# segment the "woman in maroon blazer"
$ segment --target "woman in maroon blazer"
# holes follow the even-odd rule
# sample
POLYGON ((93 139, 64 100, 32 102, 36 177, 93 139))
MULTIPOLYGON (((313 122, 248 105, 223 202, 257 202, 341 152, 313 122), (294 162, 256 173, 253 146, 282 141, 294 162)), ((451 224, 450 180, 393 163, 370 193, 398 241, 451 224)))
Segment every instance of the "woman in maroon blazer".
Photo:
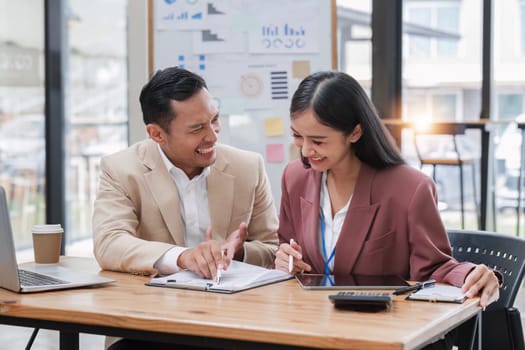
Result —
POLYGON ((480 305, 484 307, 499 297, 499 285, 497 276, 484 265, 457 262, 451 256, 451 250, 446 231, 437 208, 436 187, 430 178, 405 163, 377 115, 371 102, 359 83, 345 73, 328 71, 313 74, 303 80, 294 94, 291 104, 291 127, 295 144, 301 149, 301 160, 294 161, 287 166, 282 177, 282 191, 279 232, 281 244, 275 260, 276 268, 289 271, 289 255, 293 256, 292 273, 304 271, 313 273, 383 275, 397 274, 408 280, 419 281, 430 279, 462 287, 469 297, 481 293, 480 305))

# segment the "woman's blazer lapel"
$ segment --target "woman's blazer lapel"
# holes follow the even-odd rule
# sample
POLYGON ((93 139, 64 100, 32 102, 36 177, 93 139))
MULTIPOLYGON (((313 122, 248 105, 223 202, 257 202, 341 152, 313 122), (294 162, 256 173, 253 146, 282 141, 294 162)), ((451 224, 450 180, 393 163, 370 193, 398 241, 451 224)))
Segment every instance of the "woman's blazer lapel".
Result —
MULTIPOLYGON (((308 261, 312 263, 312 267, 315 271, 322 272, 324 268, 324 259, 321 254, 319 249, 318 240, 319 216, 320 202, 321 173, 314 171, 310 171, 309 176, 305 176, 305 180, 303 186, 305 190, 300 198, 300 207, 301 215, 299 216, 303 221, 302 225, 303 229, 302 237, 304 241, 303 255, 308 257, 308 261)), ((294 226, 301 227, 299 223, 294 226)))
POLYGON ((363 163, 360 170, 352 198, 337 244, 336 253, 334 259, 334 274, 342 274, 347 275, 351 273, 363 247, 380 204, 371 204, 371 196, 374 179, 377 171, 363 163))

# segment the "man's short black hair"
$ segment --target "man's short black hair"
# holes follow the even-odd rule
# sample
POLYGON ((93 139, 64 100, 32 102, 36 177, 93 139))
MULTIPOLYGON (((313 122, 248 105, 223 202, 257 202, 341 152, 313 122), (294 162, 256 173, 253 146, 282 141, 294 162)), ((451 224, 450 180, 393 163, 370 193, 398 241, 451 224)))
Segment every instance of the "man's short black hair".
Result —
POLYGON ((187 70, 176 67, 171 67, 156 71, 147 84, 142 88, 140 96, 140 102, 143 115, 143 120, 146 125, 153 123, 157 124, 163 128, 166 132, 169 132, 169 126, 172 120, 176 117, 177 113, 172 107, 171 100, 182 101, 188 99, 197 93, 202 89, 207 87, 203 78, 187 70))

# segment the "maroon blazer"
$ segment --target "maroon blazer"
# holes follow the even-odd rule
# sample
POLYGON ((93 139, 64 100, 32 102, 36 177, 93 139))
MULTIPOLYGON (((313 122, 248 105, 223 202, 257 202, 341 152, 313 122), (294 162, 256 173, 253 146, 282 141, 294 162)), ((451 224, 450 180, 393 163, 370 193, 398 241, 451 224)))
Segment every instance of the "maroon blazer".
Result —
MULTIPOLYGON (((432 278, 440 282, 461 286, 466 276, 476 265, 469 263, 459 263, 451 257, 451 248, 446 231, 437 208, 437 196, 434 183, 428 176, 407 165, 402 165, 380 170, 375 169, 362 163, 351 202, 338 240, 334 262, 334 274, 399 275, 408 280, 421 281, 432 278)), ((288 242, 292 237, 302 248, 304 261, 312 266, 314 273, 322 273, 324 268, 324 260, 319 250, 318 237, 321 179, 321 173, 311 169, 305 169, 299 159, 287 165, 282 177, 282 188, 280 212, 279 237, 281 242, 288 242)))

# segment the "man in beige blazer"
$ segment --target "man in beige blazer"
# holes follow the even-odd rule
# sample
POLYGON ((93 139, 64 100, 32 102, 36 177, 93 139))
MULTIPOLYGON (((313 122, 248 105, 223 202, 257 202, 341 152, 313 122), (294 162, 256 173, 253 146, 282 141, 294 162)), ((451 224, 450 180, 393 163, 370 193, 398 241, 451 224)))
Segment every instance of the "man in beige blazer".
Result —
MULTIPOLYGON (((262 157, 258 154, 218 144, 216 139, 220 129, 218 109, 202 78, 188 71, 174 67, 158 71, 142 89, 140 100, 148 138, 122 151, 103 158, 101 162, 101 175, 93 216, 94 252, 98 262, 103 269, 143 274, 169 274, 186 268, 208 278, 215 277, 219 265, 226 267, 232 259, 269 267, 273 266, 274 256, 278 243, 277 231, 278 219, 262 157)), ((115 344, 110 349, 126 349, 122 341, 115 344)), ((159 348, 159 344, 139 344, 144 348, 159 348)))

